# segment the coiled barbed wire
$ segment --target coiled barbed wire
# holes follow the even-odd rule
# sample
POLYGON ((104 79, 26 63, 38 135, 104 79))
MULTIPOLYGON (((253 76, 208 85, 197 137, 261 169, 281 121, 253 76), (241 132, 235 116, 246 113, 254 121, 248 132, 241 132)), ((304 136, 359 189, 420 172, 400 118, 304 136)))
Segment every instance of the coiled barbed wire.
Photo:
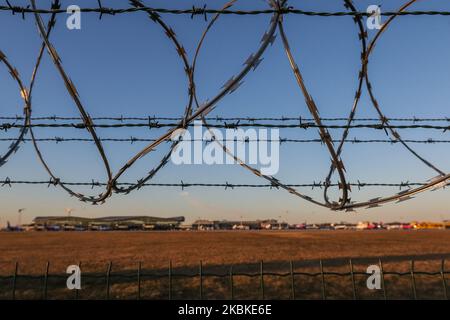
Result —
POLYGON ((0 157, 0 166, 13 153, 24 139, 25 134, 30 130, 31 138, 40 160, 49 174, 53 185, 59 185, 70 194, 83 201, 95 204, 104 202, 113 192, 128 193, 143 186, 157 174, 169 161, 170 156, 181 140, 172 142, 169 150, 156 167, 135 183, 121 184, 118 179, 140 159, 147 155, 164 141, 169 141, 178 130, 186 130, 196 119, 201 119, 211 133, 211 127, 234 128, 241 126, 256 126, 294 128, 319 128, 320 140, 327 148, 332 160, 332 165, 324 183, 324 203, 299 192, 289 185, 285 185, 273 177, 264 175, 258 170, 246 164, 221 145, 225 152, 232 156, 240 165, 270 182, 270 186, 283 189, 310 202, 334 210, 351 210, 362 207, 375 207, 388 202, 408 200, 417 194, 428 190, 446 186, 450 179, 450 175, 443 172, 413 150, 401 137, 395 129, 408 128, 426 128, 447 131, 450 126, 418 125, 393 126, 383 114, 374 94, 368 75, 369 58, 378 39, 396 17, 406 15, 449 15, 445 12, 405 12, 407 8, 417 1, 411 0, 395 12, 384 13, 389 19, 368 46, 366 40, 367 34, 361 19, 369 14, 357 11, 351 0, 343 0, 348 12, 326 13, 308 12, 288 7, 286 0, 269 0, 270 9, 249 11, 230 10, 236 0, 229 1, 221 10, 198 9, 184 10, 156 9, 147 7, 137 0, 130 0, 134 8, 122 9, 108 9, 103 7, 99 0, 99 8, 95 9, 84 8, 81 12, 95 12, 109 14, 132 12, 144 12, 165 31, 167 36, 174 44, 184 66, 189 85, 189 101, 183 117, 175 124, 160 124, 156 122, 143 123, 95 124, 81 102, 75 86, 63 68, 57 51, 49 40, 50 33, 56 21, 56 15, 66 11, 61 9, 59 0, 54 0, 50 10, 38 9, 34 0, 30 0, 31 8, 17 7, 13 6, 7 1, 8 6, 0 6, 0 10, 21 13, 24 19, 26 13, 33 13, 38 27, 38 31, 43 41, 31 80, 28 93, 15 70, 2 52, 0 57, 18 84, 25 103, 23 124, 9 123, 3 124, 0 129, 20 128, 19 137, 12 143, 5 156, 0 157), (289 13, 324 16, 353 16, 357 24, 361 45, 361 70, 359 74, 356 95, 346 125, 325 125, 319 114, 319 109, 310 95, 290 47, 283 25, 283 16, 289 13), (312 118, 310 123, 288 124, 233 124, 211 125, 207 123, 206 117, 226 95, 236 91, 247 74, 258 67, 268 46, 274 43, 276 30, 279 30, 285 51, 312 118), (439 174, 428 182, 388 197, 381 197, 362 202, 352 202, 349 196, 352 184, 347 183, 344 164, 340 156, 351 128, 371 128, 384 130, 392 136, 391 140, 401 144, 419 160, 439 174), (202 104, 198 103, 194 79, 196 61, 208 31, 222 14, 261 14, 269 12, 272 16, 268 29, 262 38, 259 49, 245 61, 243 69, 227 81, 219 93, 212 99, 202 104), (88 196, 74 191, 68 187, 75 184, 65 184, 55 175, 47 164, 39 148, 32 127, 74 127, 88 130, 102 159, 109 181, 103 184, 107 189, 98 196, 88 196), (45 48, 55 65, 80 113, 82 124, 31 124, 31 93, 45 48), (133 157, 114 175, 110 169, 108 159, 103 149, 102 141, 95 132, 96 127, 142 127, 154 128, 172 127, 165 134, 155 139, 133 157), (189 13, 193 15, 203 14, 206 20, 208 14, 215 14, 205 30, 198 45, 192 64, 190 64, 183 46, 172 29, 161 18, 160 13, 172 13, 176 14, 189 13), (371 100, 382 124, 353 125, 364 82, 371 100), (338 201, 330 201, 327 194, 328 188, 333 186, 330 181, 334 172, 338 173, 341 196, 338 201), (337 149, 328 129, 345 129, 337 149), (47 29, 44 25, 41 14, 51 14, 47 29), (192 110, 195 102, 196 109, 192 110))
MULTIPOLYGON (((164 141, 168 140, 176 133, 178 129, 183 129, 195 120, 201 116, 205 116, 211 112, 217 104, 220 101, 228 94, 234 92, 242 83, 243 78, 247 75, 252 68, 254 69, 259 64, 260 58, 270 43, 273 43, 276 30, 276 21, 281 14, 276 11, 273 16, 269 27, 269 31, 265 32, 262 38, 261 44, 256 54, 251 56, 244 65, 243 69, 238 73, 230 78, 213 99, 200 106, 196 100, 197 108, 178 128, 173 128, 169 130, 157 140, 150 144, 142 150, 135 156, 127 162, 125 166, 121 168, 113 179, 113 184, 117 183, 117 181, 124 173, 128 169, 139 159, 143 157, 153 150, 164 141)), ((177 142, 172 144, 170 152, 162 158, 161 162, 155 169, 151 170, 145 178, 141 179, 133 186, 126 189, 126 193, 139 188, 147 181, 154 177, 155 173, 169 162, 170 155, 173 149, 177 146, 177 142)), ((193 72, 195 63, 189 68, 192 81, 194 77, 193 72)), ((224 7, 225 9, 233 5, 234 0, 227 3, 224 7)), ((192 98, 196 97, 195 89, 190 91, 192 98)), ((139 1, 132 1, 132 4, 139 5, 139 1)), ((193 99, 188 107, 191 110, 193 99)), ((207 26, 207 31, 210 25, 207 26)))
MULTIPOLYGON (((192 108, 195 91, 196 90, 191 68, 189 64, 188 58, 185 50, 178 40, 175 33, 161 18, 157 13, 152 12, 148 12, 148 17, 159 24, 163 29, 168 37, 174 44, 178 54, 182 61, 186 75, 188 79, 188 104, 185 110, 184 116, 177 126, 183 128, 187 126, 189 122, 188 120, 192 113, 192 108)), ((115 192, 127 194, 132 191, 139 188, 143 184, 152 179, 169 161, 173 149, 177 146, 178 142, 176 141, 172 143, 169 150, 162 159, 158 165, 148 172, 146 176, 138 180, 137 183, 126 188, 122 188, 118 186, 117 181, 137 160, 143 157, 151 151, 157 146, 157 141, 155 141, 151 144, 156 144, 151 148, 147 147, 137 154, 124 165, 112 179, 113 188, 115 192)), ((130 3, 136 8, 141 8, 146 7, 139 0, 131 0, 130 3)))
MULTIPOLYGON (((319 205, 325 206, 335 210, 340 210, 345 209, 352 212, 353 208, 367 206, 372 207, 376 206, 380 203, 403 199, 403 200, 410 199, 411 195, 428 189, 423 186, 409 192, 395 195, 391 197, 381 198, 377 198, 361 203, 351 203, 347 192, 352 190, 349 185, 345 182, 344 165, 340 158, 340 154, 345 141, 348 135, 352 120, 356 114, 356 110, 362 90, 363 80, 366 79, 368 89, 371 90, 367 76, 367 71, 368 57, 378 37, 370 44, 370 50, 367 52, 365 39, 366 34, 359 16, 356 21, 360 29, 360 39, 362 43, 361 68, 358 87, 352 109, 340 144, 336 152, 334 148, 333 142, 329 133, 322 126, 318 110, 306 87, 299 69, 293 58, 286 35, 283 28, 282 19, 279 20, 278 24, 284 47, 295 76, 305 98, 306 103, 314 119, 320 130, 320 136, 329 151, 332 158, 332 165, 325 182, 329 182, 334 171, 337 170, 341 181, 340 188, 342 191, 342 196, 338 202, 329 202, 327 194, 328 188, 325 187, 324 195, 325 203, 321 203, 311 198, 300 193, 296 190, 283 184, 277 179, 263 174, 258 170, 246 164, 231 152, 219 142, 217 142, 225 152, 242 166, 257 175, 285 189, 292 194, 319 205)), ((389 126, 389 129, 397 140, 401 143, 412 153, 426 164, 434 169, 437 169, 416 153, 401 139, 400 135, 389 126)), ((437 170, 442 177, 434 179, 429 183, 429 186, 445 183, 450 177, 450 175, 445 176, 444 172, 437 170)), ((354 11, 356 10, 351 1, 344 1, 346 8, 354 11)), ((286 3, 273 1, 271 5, 281 7, 286 3)), ((381 119, 385 119, 378 106, 374 104, 379 114, 381 119)), ((393 16, 380 32, 383 32, 387 26, 396 16, 393 16)), ((203 119, 204 124, 208 127, 207 122, 203 119)), ((406 7, 415 2, 411 1, 406 7)), ((404 5, 399 11, 404 10, 404 5)), ((211 136, 213 134, 210 129, 211 136)))
MULTIPOLYGON (((370 43, 367 49, 366 54, 362 56, 363 74, 368 92, 372 103, 380 118, 380 122, 388 126, 387 131, 407 149, 414 156, 431 169, 438 173, 437 177, 431 179, 427 186, 423 186, 418 188, 389 197, 381 198, 376 198, 364 203, 357 204, 353 203, 347 207, 348 211, 365 205, 369 205, 369 208, 378 206, 391 201, 405 201, 413 198, 412 196, 427 190, 437 185, 446 185, 446 181, 450 180, 450 174, 446 174, 416 152, 403 140, 398 132, 389 123, 386 116, 382 112, 378 102, 373 91, 373 87, 370 81, 368 72, 369 58, 372 53, 376 43, 398 15, 392 15, 382 26, 370 43)), ((398 12, 400 13, 418 1, 416 0, 411 0, 399 8, 398 12)), ((349 119, 351 119, 354 115, 352 113, 349 119)))

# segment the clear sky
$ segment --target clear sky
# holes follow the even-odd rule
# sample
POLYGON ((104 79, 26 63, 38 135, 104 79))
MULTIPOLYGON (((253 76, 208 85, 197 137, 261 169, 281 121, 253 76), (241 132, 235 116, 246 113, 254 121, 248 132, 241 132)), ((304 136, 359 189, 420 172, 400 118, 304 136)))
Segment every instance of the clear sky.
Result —
MULTIPOLYGON (((158 25, 150 21, 145 13, 104 16, 100 21, 97 14, 85 13, 82 17, 82 30, 66 29, 66 14, 60 15, 50 39, 58 51, 67 72, 76 85, 86 109, 93 116, 181 116, 188 101, 187 83, 182 64, 172 44, 158 25)), ((23 220, 28 222, 36 215, 63 215, 65 208, 73 208, 73 216, 126 215, 185 216, 189 222, 200 217, 233 219, 280 218, 291 222, 380 220, 431 220, 450 219, 449 189, 426 193, 410 201, 352 213, 335 213, 308 203, 281 190, 251 189, 226 190, 214 188, 144 188, 127 195, 114 195, 103 206, 92 206, 79 202, 60 189, 52 187, 15 185, 0 188, 0 224, 17 221, 17 209, 26 207, 23 220)), ((381 38, 371 59, 370 76, 382 109, 387 117, 450 117, 450 83, 450 17, 399 17, 381 38)), ((351 17, 313 17, 290 15, 285 17, 285 29, 297 62, 323 117, 348 117, 357 83, 360 51, 357 29, 351 17)), ((273 46, 268 48, 258 69, 247 76, 244 83, 236 92, 222 100, 211 116, 247 117, 310 116, 278 36, 273 46)), ((270 21, 270 15, 253 16, 222 16, 207 37, 197 65, 196 82, 199 99, 203 101, 214 96, 225 82, 242 68, 242 64, 256 48, 270 21)), ((397 144, 356 144, 345 146, 343 156, 349 181, 398 183, 404 181, 422 182, 437 175, 397 144)), ((66 181, 105 181, 105 172, 95 147, 91 143, 73 142, 41 142, 42 152, 57 175, 66 181)), ((6 12, 0 12, 0 47, 28 85, 41 42, 32 15, 27 15, 25 20, 6 12)), ((286 183, 309 183, 323 181, 330 165, 328 151, 320 144, 283 144, 280 149, 280 171, 275 177, 286 183)), ((78 116, 77 110, 51 60, 46 52, 33 93, 33 116, 78 116)), ((170 164, 159 172, 152 182, 266 183, 238 166, 177 166, 170 164)), ((48 180, 48 176, 38 160, 31 143, 26 143, 0 170, 0 179, 8 177, 14 180, 48 180)), ((201 16, 191 19, 189 15, 163 15, 163 19, 173 28, 191 60, 206 23, 201 16)), ((0 116, 21 115, 22 104, 17 88, 4 66, 0 64, 0 116)), ((146 144, 105 142, 104 146, 114 172, 146 144)), ((412 144, 413 148, 445 172, 449 170, 450 144, 412 144)), ((138 162, 120 181, 134 181, 150 170, 169 148, 164 143, 159 149, 138 162)), ((128 137, 156 138, 163 130, 125 129, 98 129, 101 138, 128 137)), ((343 11, 343 1, 317 0, 289 1, 294 7, 316 11, 343 11)), ((36 129, 37 138, 61 137, 90 137, 85 131, 74 129, 36 129)), ((401 130, 404 139, 450 139, 450 134, 432 130, 401 130)), ((361 200, 396 193, 399 189, 375 187, 352 191, 352 199, 361 200)), ((450 1, 429 0, 417 2, 410 10, 450 10, 450 1)), ((155 7, 184 8, 203 5, 205 1, 160 1, 144 2, 155 7)), ((315 130, 283 129, 280 136, 301 139, 318 138, 315 130)), ((386 139, 384 132, 366 129, 353 129, 349 138, 386 139)), ((356 117, 377 117, 365 90, 356 117)), ((237 1, 235 9, 259 9, 268 7, 264 1, 237 1)), ((76 3, 83 7, 97 7, 97 0, 62 1, 64 7, 76 3)), ((403 1, 377 1, 386 12, 400 7, 403 1)), ((103 6, 128 7, 128 1, 103 1, 103 6)), ((358 8, 363 12, 373 1, 357 1, 358 8)), ((0 137, 14 137, 18 130, 0 131, 0 137)), ((220 8, 226 1, 209 1, 208 8, 220 8)), ((321 199, 321 191, 302 189, 307 194, 321 199)), ((97 194, 101 189, 79 188, 83 192, 97 194)), ((38 7, 49 7, 50 1, 38 1, 38 7)), ((2 154, 10 143, 0 142, 2 154)), ((333 136, 340 139, 340 130, 331 130, 333 136)), ((29 4, 25 1, 13 0, 14 5, 29 4)), ((369 30, 369 38, 376 33, 369 30)))

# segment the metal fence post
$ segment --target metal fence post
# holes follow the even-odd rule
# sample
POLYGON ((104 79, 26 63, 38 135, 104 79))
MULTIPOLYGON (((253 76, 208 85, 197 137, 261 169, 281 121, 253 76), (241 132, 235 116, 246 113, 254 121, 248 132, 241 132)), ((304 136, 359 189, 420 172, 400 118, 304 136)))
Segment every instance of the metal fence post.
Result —
POLYGON ((15 300, 16 296, 16 286, 18 274, 19 263, 16 260, 15 266, 13 278, 12 296, 12 300, 15 300))
POLYGON ((261 299, 263 300, 265 299, 264 284, 264 264, 262 260, 261 259, 260 266, 260 285, 261 299))
POLYGON ((48 261, 46 265, 46 268, 44 276, 44 283, 43 296, 43 300, 47 300, 48 286, 48 278, 50 262, 48 261))
POLYGON ((110 298, 110 273, 111 275, 112 262, 109 262, 107 270, 106 279, 106 299, 109 300, 110 298))
POLYGON ((168 276, 169 284, 169 300, 172 300, 172 262, 173 261, 169 260, 169 272, 168 276))
POLYGON ((444 292, 444 296, 445 300, 448 300, 447 285, 445 275, 445 259, 442 259, 441 264, 441 272, 440 270, 441 275, 443 288, 444 292))
POLYGON ((325 300, 326 300, 326 294, 325 281, 325 277, 323 267, 323 263, 321 259, 320 262, 320 271, 321 275, 322 291, 322 299, 325 300))
POLYGON ((384 300, 387 300, 387 290, 385 284, 385 279, 384 275, 383 264, 381 259, 379 259, 379 264, 381 275, 380 273, 381 279, 381 280, 383 291, 384 300))
POLYGON ((295 280, 294 267, 292 259, 290 262, 290 267, 291 285, 291 299, 294 300, 295 300, 295 280))
POLYGON ((200 259, 199 268, 199 275, 200 289, 200 293, 199 291, 200 296, 200 300, 203 300, 203 267, 202 262, 200 259))
POLYGON ((416 286, 414 270, 414 260, 411 260, 410 264, 411 268, 410 272, 411 274, 411 279, 413 295, 414 300, 417 300, 417 295, 416 286))
POLYGON ((350 272, 351 276, 352 283, 353 295, 353 299, 356 300, 357 300, 357 295, 355 279, 353 263, 352 264, 352 259, 349 259, 350 272))
POLYGON ((229 275, 230 285, 230 299, 233 300, 234 300, 234 290, 233 273, 233 267, 231 264, 230 269, 229 275))
POLYGON ((140 300, 141 298, 141 262, 140 260, 138 264, 137 279, 138 290, 137 295, 137 300, 140 300))

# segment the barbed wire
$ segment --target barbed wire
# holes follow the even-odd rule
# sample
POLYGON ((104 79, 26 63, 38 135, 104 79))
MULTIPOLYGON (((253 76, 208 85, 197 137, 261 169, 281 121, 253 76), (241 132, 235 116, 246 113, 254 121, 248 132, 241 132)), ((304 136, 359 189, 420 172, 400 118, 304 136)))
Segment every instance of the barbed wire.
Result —
MULTIPOLYGON (((177 183, 144 183, 139 187, 178 187, 182 189, 192 187, 222 187, 226 189, 243 188, 272 188, 279 189, 278 186, 271 184, 255 184, 233 183, 226 182, 214 183, 210 183, 186 182, 182 181, 177 183)), ((108 183, 93 180, 89 182, 63 182, 52 179, 46 180, 14 180, 7 177, 0 181, 0 187, 11 187, 14 185, 46 185, 47 187, 56 186, 62 183, 66 185, 73 186, 102 187, 107 186, 108 183)), ((358 182, 348 183, 348 186, 352 187, 356 187, 359 189, 367 187, 395 187, 401 189, 427 185, 425 183, 404 181, 406 182, 394 183, 362 182, 357 181, 358 182)), ((326 187, 340 187, 340 183, 314 182, 313 183, 295 184, 288 184, 285 186, 294 187, 311 188, 312 190, 316 188, 322 189, 326 187)), ((133 182, 121 182, 117 185, 124 186, 132 186, 136 184, 133 182)))
MULTIPOLYGON (((146 6, 139 7, 119 8, 103 7, 100 2, 98 7, 80 8, 80 12, 87 13, 97 13, 101 17, 104 15, 115 15, 140 12, 145 12, 155 14, 189 15, 193 18, 195 16, 204 16, 206 21, 208 14, 212 15, 216 14, 245 16, 252 15, 271 15, 278 13, 283 15, 290 14, 310 16, 331 17, 341 17, 345 16, 356 17, 368 17, 373 14, 361 11, 355 12, 339 11, 335 12, 315 11, 310 11, 298 9, 291 6, 277 9, 249 10, 213 9, 209 9, 206 4, 202 7, 191 6, 191 8, 183 9, 157 8, 146 6)), ((7 5, 0 5, 0 11, 5 11, 14 14, 19 14, 24 18, 26 13, 40 14, 63 14, 67 13, 67 9, 58 8, 58 9, 31 8, 29 7, 11 5, 10 1, 5 0, 7 5)), ((396 16, 450 16, 450 11, 439 11, 433 10, 429 11, 419 10, 414 11, 405 11, 401 12, 395 11, 387 11, 379 14, 387 17, 396 16)))
POLYGON ((333 210, 352 210, 356 208, 366 207, 370 208, 394 201, 405 201, 420 193, 447 186, 450 180, 450 175, 437 167, 420 155, 402 138, 396 129, 433 129, 448 132, 450 125, 419 124, 393 125, 382 111, 370 82, 368 69, 369 59, 378 40, 395 18, 406 15, 437 15, 448 16, 450 12, 442 11, 405 11, 418 0, 410 0, 396 11, 381 13, 389 18, 370 42, 362 19, 370 14, 358 11, 351 0, 343 0, 347 12, 313 12, 296 9, 288 5, 286 0, 269 0, 269 9, 244 11, 231 9, 238 0, 231 0, 220 9, 195 8, 185 10, 173 9, 157 9, 148 7, 138 0, 130 0, 131 8, 120 9, 104 8, 99 0, 97 8, 83 8, 81 12, 93 12, 112 15, 122 13, 145 12, 150 20, 158 25, 174 46, 183 65, 187 80, 188 94, 188 103, 185 108, 183 117, 176 118, 175 122, 163 123, 149 117, 145 123, 125 123, 123 119, 119 123, 109 124, 95 123, 82 102, 75 85, 64 68, 57 50, 50 41, 50 34, 56 23, 56 16, 61 13, 66 13, 59 0, 54 0, 50 9, 36 8, 36 0, 30 0, 31 7, 17 7, 6 1, 7 6, 0 6, 0 11, 8 11, 14 14, 19 13, 24 19, 28 13, 33 14, 42 42, 28 90, 23 84, 18 72, 9 62, 4 53, 0 51, 0 60, 6 67, 18 85, 25 105, 23 119, 8 119, 24 123, 8 122, 0 125, 0 130, 21 129, 18 138, 10 145, 6 154, 0 158, 0 167, 14 153, 28 132, 39 159, 46 171, 51 177, 52 184, 60 186, 71 195, 82 201, 94 204, 102 203, 114 193, 128 193, 146 185, 160 170, 168 164, 171 154, 181 140, 172 142, 169 150, 155 167, 135 183, 125 184, 119 180, 136 162, 152 152, 163 142, 168 142, 176 130, 190 128, 195 120, 201 120, 211 133, 211 128, 236 129, 242 127, 286 128, 303 129, 314 128, 319 129, 320 141, 326 147, 331 158, 331 166, 323 186, 324 190, 323 201, 316 200, 271 176, 264 175, 257 169, 248 165, 233 154, 212 134, 214 142, 219 144, 227 154, 231 155, 237 163, 257 176, 267 180, 271 187, 284 189, 290 193, 312 203, 333 210), (325 118, 321 118, 319 109, 310 94, 303 76, 291 50, 287 34, 284 29, 283 15, 292 13, 319 16, 352 16, 355 20, 361 45, 361 59, 356 92, 348 118, 340 118, 347 123, 343 125, 324 124, 325 118), (275 43, 277 30, 295 78, 304 97, 311 119, 306 121, 300 117, 292 120, 296 123, 259 123, 255 120, 247 123, 242 123, 238 120, 222 120, 223 123, 208 123, 208 116, 223 98, 239 89, 247 75, 259 66, 267 49, 275 43), (378 197, 367 201, 353 202, 350 197, 351 184, 347 182, 346 171, 341 156, 344 145, 349 142, 348 136, 350 129, 363 128, 383 130, 390 137, 389 142, 395 141, 401 144, 411 154, 438 175, 427 182, 410 187, 415 187, 387 197, 378 197), (223 14, 247 15, 269 13, 271 18, 256 51, 250 55, 244 63, 241 70, 230 78, 213 98, 203 103, 199 102, 196 93, 195 75, 197 58, 209 31, 223 14), (75 191, 69 188, 75 184, 66 183, 54 174, 38 145, 38 140, 35 136, 33 128, 73 128, 86 129, 90 135, 102 160, 108 181, 98 185, 106 188, 100 195, 90 196, 75 191), (73 123, 31 123, 37 119, 31 117, 31 96, 42 57, 46 49, 79 112, 81 122, 73 123), (169 129, 159 137, 152 140, 121 167, 115 174, 112 171, 101 141, 96 132, 96 128, 122 128, 136 127, 161 128, 169 129), (208 23, 196 48, 193 60, 189 60, 185 49, 172 28, 164 22, 161 14, 178 14, 203 15, 207 21, 209 13, 213 15, 208 23), (355 124, 356 114, 363 88, 367 89, 371 103, 378 116, 377 123, 355 124), (338 173, 339 200, 333 201, 329 199, 328 190, 332 185, 330 181, 334 173, 338 173), (344 129, 340 140, 332 138, 329 129, 344 129), (46 27, 41 14, 51 14, 46 27))
MULTIPOLYGON (((323 143, 322 139, 298 139, 284 138, 280 137, 279 139, 223 139, 222 142, 237 142, 241 143, 262 142, 277 142, 281 145, 288 143, 323 143)), ((53 142, 57 143, 66 142, 94 142, 94 140, 89 138, 76 138, 52 137, 50 138, 36 138, 35 141, 40 142, 53 142)), ((128 138, 99 138, 100 141, 105 142, 128 142, 132 144, 136 142, 153 142, 157 140, 156 138, 141 138, 132 136, 128 138)), ((345 142, 352 144, 375 143, 380 143, 396 144, 401 143, 397 140, 383 139, 364 139, 354 138, 352 139, 346 139, 345 142)), ((404 142, 413 143, 429 144, 450 143, 450 140, 438 140, 431 138, 419 140, 409 139, 404 140, 404 142)), ((214 139, 184 139, 185 142, 203 142, 206 144, 214 142, 214 139)), ((0 138, 0 142, 12 142, 16 140, 15 138, 0 138)), ((32 142, 34 139, 26 138, 21 140, 24 142, 32 142)), ((334 143, 338 143, 342 140, 330 140, 334 143)))
MULTIPOLYGON (((272 184, 282 188, 292 194, 317 205, 326 207, 335 210, 343 210, 352 211, 356 208, 365 207, 372 208, 391 201, 404 201, 412 199, 413 195, 428 190, 434 186, 445 184, 450 179, 450 175, 446 174, 422 157, 403 141, 401 137, 395 129, 390 126, 384 130, 388 136, 388 131, 412 154, 430 168, 437 172, 439 176, 432 179, 428 185, 403 193, 387 197, 380 197, 358 203, 352 202, 349 196, 350 187, 346 182, 345 168, 340 156, 344 142, 349 132, 361 96, 364 79, 372 103, 380 118, 381 124, 389 124, 386 117, 382 112, 378 103, 373 93, 372 86, 368 78, 368 65, 369 57, 373 50, 375 43, 393 20, 396 16, 391 17, 377 34, 367 48, 366 40, 367 34, 360 17, 356 15, 355 20, 359 29, 359 37, 362 46, 361 57, 361 69, 358 75, 359 82, 348 121, 339 146, 335 149, 330 133, 323 127, 317 106, 307 89, 301 72, 292 54, 288 40, 284 31, 282 16, 278 21, 278 26, 285 51, 295 77, 305 99, 306 104, 316 124, 319 128, 320 136, 327 148, 331 157, 332 164, 326 180, 328 184, 334 171, 338 171, 340 183, 341 196, 338 201, 330 201, 327 192, 329 188, 325 187, 324 194, 325 203, 313 199, 282 183, 276 178, 262 174, 260 170, 248 165, 236 156, 218 140, 215 140, 223 150, 239 164, 257 176, 263 178, 272 184)), ((278 9, 285 7, 286 1, 270 1, 272 7, 278 9)), ((344 6, 355 13, 356 9, 351 0, 344 0, 344 6)), ((206 34, 214 21, 212 21, 206 30, 198 46, 194 60, 194 66, 197 58, 199 49, 206 34)), ((411 0, 400 8, 397 12, 401 12, 417 1, 411 0)), ((203 122, 214 137, 203 115, 202 116, 203 122)))
MULTIPOLYGON (((302 122, 304 121, 309 122, 314 121, 314 119, 300 116, 295 117, 293 116, 269 117, 233 117, 216 116, 212 117, 205 117, 205 120, 210 121, 222 122, 227 121, 245 121, 249 122, 262 121, 282 121, 280 122, 293 121, 302 122)), ((125 116, 121 115, 116 117, 108 116, 91 117, 92 120, 97 121, 145 121, 180 121, 183 119, 179 117, 162 117, 154 115, 142 116, 125 116)), ((435 118, 413 117, 407 118, 385 118, 389 122, 397 121, 402 122, 450 122, 450 117, 435 118)), ((36 121, 50 120, 57 121, 68 121, 83 120, 79 117, 68 117, 52 115, 53 116, 30 117, 31 120, 36 121)), ((14 116, 0 116, 0 120, 26 120, 23 116, 16 115, 14 116)), ((347 121, 349 118, 339 117, 330 117, 326 118, 319 118, 323 121, 347 121)), ((354 118, 353 122, 379 121, 379 118, 354 118)))
MULTIPOLYGON (((298 128, 303 129, 317 128, 322 129, 374 129, 378 130, 393 129, 428 129, 441 130, 444 132, 450 131, 450 125, 410 124, 412 125, 394 125, 377 123, 369 124, 336 125, 328 124, 316 124, 311 122, 293 123, 289 124, 269 123, 259 123, 255 122, 249 123, 242 123, 238 122, 228 123, 207 124, 211 128, 234 129, 245 127, 274 128, 287 129, 294 129, 298 128)), ((0 130, 6 131, 15 128, 73 128, 77 129, 100 128, 148 128, 152 129, 165 128, 178 128, 195 127, 196 123, 190 123, 184 126, 180 126, 180 123, 162 123, 151 120, 147 123, 142 123, 138 122, 132 123, 98 123, 87 124, 82 122, 78 123, 39 123, 29 124, 5 123, 0 124, 0 130)))

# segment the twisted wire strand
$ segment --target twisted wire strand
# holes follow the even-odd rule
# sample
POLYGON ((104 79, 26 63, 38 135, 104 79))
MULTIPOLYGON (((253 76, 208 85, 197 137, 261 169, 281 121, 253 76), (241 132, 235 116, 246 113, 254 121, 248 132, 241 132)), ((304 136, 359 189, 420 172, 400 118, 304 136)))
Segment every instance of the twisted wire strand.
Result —
MULTIPOLYGON (((380 123, 345 125, 323 124, 318 124, 311 122, 293 123, 289 124, 275 123, 238 123, 240 122, 232 123, 223 122, 209 125, 212 128, 234 129, 246 127, 271 128, 288 129, 310 129, 314 128, 325 129, 373 129, 377 130, 396 129, 430 129, 443 131, 443 133, 450 132, 450 125, 437 125, 423 124, 401 125, 392 125, 380 123)), ((115 123, 93 123, 89 125, 83 122, 79 123, 46 123, 28 124, 6 123, 0 124, 0 131, 7 131, 16 128, 61 128, 84 129, 89 127, 96 128, 147 128, 151 129, 172 128, 172 132, 178 129, 185 129, 188 127, 196 127, 192 120, 183 125, 179 122, 173 123, 162 123, 151 121, 147 123, 138 122, 136 123, 129 122, 115 123)))
MULTIPOLYGON (((236 15, 240 16, 268 14, 272 15, 278 11, 274 9, 252 10, 209 9, 205 6, 201 7, 192 6, 191 8, 185 9, 153 8, 148 6, 123 8, 113 8, 101 6, 101 1, 99 6, 95 8, 80 8, 80 12, 87 13, 98 13, 100 18, 104 15, 113 15, 141 12, 180 15, 189 15, 193 18, 195 16, 202 16, 206 18, 208 14, 236 15)), ((319 11, 310 11, 298 9, 290 6, 279 9, 282 15, 290 14, 310 16, 329 17, 343 17, 347 16, 354 17, 369 17, 372 13, 353 11, 350 12, 346 11, 331 12, 319 11)), ((0 11, 10 12, 13 14, 19 14, 24 18, 26 13, 51 14, 62 14, 67 13, 67 10, 61 8, 57 9, 32 8, 21 6, 14 6, 7 2, 7 5, 0 5, 0 11)), ((380 13, 381 16, 446 16, 450 16, 450 11, 440 11, 432 10, 428 11, 420 10, 414 11, 406 11, 402 12, 392 11, 388 11, 380 13)))
MULTIPOLYGON (((195 119, 208 114, 213 110, 216 104, 228 94, 233 92, 241 85, 243 78, 247 75, 250 70, 259 64, 259 60, 269 44, 274 42, 274 34, 276 30, 276 21, 280 15, 277 11, 272 19, 269 29, 264 35, 259 49, 244 65, 243 69, 237 74, 229 79, 217 95, 205 104, 197 107, 197 108, 184 122, 184 126, 175 127, 169 130, 159 138, 147 146, 139 152, 122 167, 114 177, 111 183, 116 184, 118 179, 122 176, 125 171, 133 165, 136 161, 155 149, 161 143, 168 140, 179 132, 178 130, 184 130, 184 128, 192 123, 195 119)), ((151 170, 146 178, 138 180, 136 184, 128 189, 128 191, 140 188, 140 186, 154 176, 155 170, 151 170)), ((157 168, 162 167, 168 163, 170 156, 169 152, 161 161, 157 168)), ((230 6, 236 1, 234 0, 226 4, 225 7, 230 6)), ((174 143, 171 148, 171 152, 178 144, 174 143)), ((195 89, 191 92, 195 98, 195 89)))
MULTIPOLYGON (((279 137, 279 139, 223 139, 222 142, 238 142, 242 143, 261 142, 277 142, 281 145, 287 143, 319 143, 323 144, 323 139, 296 139, 279 137)), ((45 138, 35 138, 35 141, 42 142, 53 142, 57 143, 66 142, 94 142, 94 140, 90 138, 80 138, 70 137, 66 138, 62 137, 49 137, 45 138)), ((153 142, 157 140, 156 138, 144 138, 132 136, 128 138, 99 138, 100 141, 105 142, 129 142, 132 144, 136 142, 153 142)), ((361 139, 356 137, 351 139, 346 139, 344 142, 351 144, 376 143, 396 144, 400 141, 385 139, 361 139)), ((439 140, 431 138, 426 139, 421 139, 417 140, 411 139, 403 140, 408 143, 433 144, 450 143, 450 140, 439 140)), ((216 139, 182 139, 186 142, 203 142, 206 144, 214 142, 216 139)), ((17 138, 0 138, 0 142, 13 142, 17 140, 17 138)), ((31 142, 34 140, 30 138, 23 138, 22 142, 31 142)), ((333 143, 339 143, 343 140, 332 140, 333 143)))
MULTIPOLYGON (((222 122, 229 121, 244 121, 252 123, 256 121, 278 121, 283 122, 292 121, 296 121, 300 123, 304 121, 310 122, 315 120, 313 119, 300 116, 296 117, 280 116, 282 117, 234 117, 214 116, 212 117, 204 117, 208 121, 222 122)), ((107 116, 91 117, 91 119, 95 121, 99 120, 110 121, 117 121, 121 122, 133 120, 131 121, 180 121, 184 118, 175 117, 147 116, 134 117, 121 115, 115 117, 107 116)), ((450 117, 443 118, 408 117, 410 118, 386 118, 390 122, 450 122, 450 117)), ((35 117, 31 116, 31 120, 36 121, 50 120, 55 121, 66 121, 83 120, 79 117, 66 117, 53 115, 51 116, 45 116, 35 117)), ((0 120, 15 120, 17 121, 26 119, 22 116, 16 115, 14 116, 0 116, 0 120)), ((322 121, 348 121, 348 118, 339 117, 329 118, 320 117, 322 121)), ((379 121, 379 118, 354 118, 353 122, 379 121)))

